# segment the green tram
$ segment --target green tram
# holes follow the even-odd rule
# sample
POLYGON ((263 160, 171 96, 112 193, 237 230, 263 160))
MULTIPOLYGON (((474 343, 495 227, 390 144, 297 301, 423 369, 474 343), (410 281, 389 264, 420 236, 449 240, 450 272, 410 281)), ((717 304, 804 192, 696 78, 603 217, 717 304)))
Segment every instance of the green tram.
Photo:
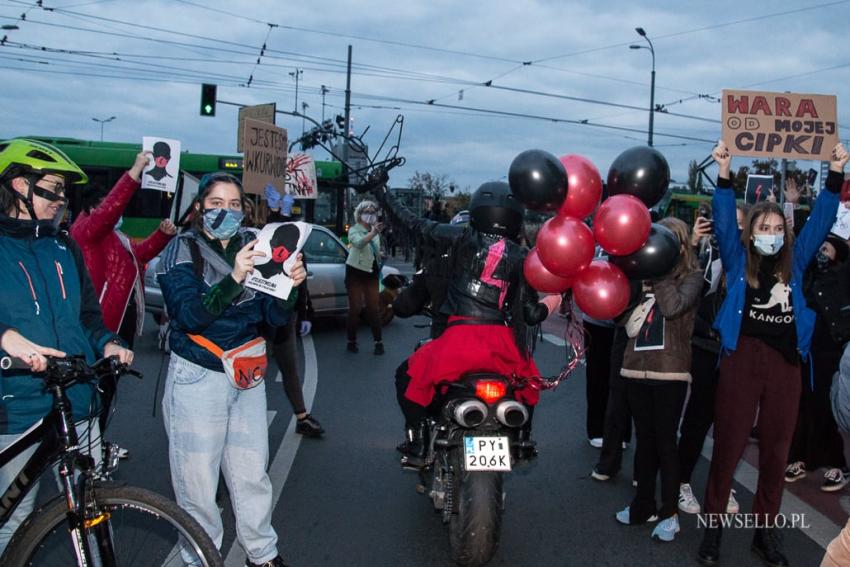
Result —
MULTIPOLYGON (((185 211, 173 211, 175 199, 179 199, 185 204, 188 200, 181 196, 184 172, 198 179, 206 173, 225 171, 241 177, 242 171, 242 157, 238 155, 201 154, 185 151, 180 154, 180 175, 178 179, 178 192, 174 194, 153 190, 138 190, 125 211, 122 231, 134 238, 143 238, 155 230, 164 217, 180 217, 185 211)), ((63 151, 89 175, 89 187, 112 187, 133 163, 136 155, 142 148, 141 144, 91 141, 68 138, 56 138, 35 136, 29 138, 49 143, 63 151)), ((330 161, 316 161, 318 188, 317 199, 296 201, 296 213, 301 214, 297 207, 303 207, 304 220, 325 226, 339 234, 344 226, 341 208, 337 205, 344 184, 342 163, 330 161)), ((71 190, 69 208, 72 218, 80 211, 82 204, 82 190, 71 190)))

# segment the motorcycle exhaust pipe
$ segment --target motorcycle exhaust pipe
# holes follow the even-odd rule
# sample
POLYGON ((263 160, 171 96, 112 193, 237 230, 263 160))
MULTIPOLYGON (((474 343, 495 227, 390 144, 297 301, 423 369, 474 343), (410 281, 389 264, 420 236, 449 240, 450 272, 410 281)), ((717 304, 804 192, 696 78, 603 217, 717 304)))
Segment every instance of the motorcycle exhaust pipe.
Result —
POLYGON ((508 400, 500 403, 497 407, 496 416, 499 422, 508 427, 515 428, 520 427, 526 423, 529 417, 528 410, 523 404, 513 400, 508 400))
POLYGON ((453 414, 454 420, 463 427, 468 428, 474 428, 479 426, 485 421, 488 415, 488 410, 486 405, 482 401, 475 399, 463 401, 454 407, 453 414))

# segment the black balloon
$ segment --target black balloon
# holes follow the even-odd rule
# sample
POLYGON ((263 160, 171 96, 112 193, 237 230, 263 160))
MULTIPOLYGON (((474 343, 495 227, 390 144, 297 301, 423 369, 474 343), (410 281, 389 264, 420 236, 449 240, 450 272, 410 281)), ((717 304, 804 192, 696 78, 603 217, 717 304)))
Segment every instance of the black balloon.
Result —
POLYGON ((667 190, 670 180, 670 171, 668 163, 662 154, 653 148, 646 146, 637 146, 622 152, 614 161, 610 167, 607 179, 607 189, 609 195, 622 194, 631 194, 641 199, 647 207, 651 207, 661 200, 667 190))
POLYGON ((609 262, 620 268, 630 280, 642 280, 659 278, 666 275, 676 267, 680 253, 680 244, 675 234, 664 226, 657 224, 652 224, 649 236, 646 242, 637 252, 624 256, 610 256, 609 262))
POLYGON ((535 211, 556 211, 562 204, 567 194, 568 180, 567 173, 563 165, 557 157, 543 150, 528 150, 519 154, 512 162, 509 169, 508 180, 513 195, 529 209, 535 211))

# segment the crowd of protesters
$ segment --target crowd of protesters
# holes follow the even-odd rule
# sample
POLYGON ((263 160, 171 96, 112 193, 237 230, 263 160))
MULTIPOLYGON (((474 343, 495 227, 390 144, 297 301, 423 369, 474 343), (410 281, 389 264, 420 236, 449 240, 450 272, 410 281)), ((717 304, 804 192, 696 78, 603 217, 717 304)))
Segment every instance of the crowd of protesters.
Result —
MULTIPOLYGON (((671 542, 680 530, 679 513, 734 514, 741 510, 732 488, 734 471, 750 439, 759 443, 758 484, 752 512, 765 521, 755 532, 753 548, 769 565, 787 565, 781 537, 769 524, 779 514, 784 486, 822 469, 821 490, 839 492, 850 480, 839 424, 850 420, 836 410, 833 382, 850 336, 850 247, 845 239, 831 233, 849 153, 839 144, 834 151, 825 188, 805 217, 799 209, 792 219, 774 202, 738 205, 731 183, 729 152, 721 141, 712 154, 720 169, 711 208, 702 208, 692 227, 672 216, 658 221, 675 235, 680 247, 679 262, 666 277, 632 283, 632 306, 615 321, 586 320, 587 441, 602 452, 590 476, 603 483, 620 474, 634 424, 633 500, 614 517, 627 526, 653 522, 652 539, 671 542), (712 456, 703 499, 691 481, 711 428, 712 456), (649 349, 642 343, 655 332, 658 342, 649 349), (660 501, 656 500, 656 482, 660 476, 660 501)), ((111 190, 90 191, 67 233, 61 227, 67 184, 87 182, 85 174, 56 148, 24 139, 0 143, 0 253, 9 257, 11 288, 26 291, 3 298, 2 351, 27 363, 29 371, 3 377, 3 390, 26 402, 26 413, 0 412, 0 448, 8 444, 46 412, 47 395, 26 381, 29 374, 44 371, 47 357, 82 351, 90 361, 110 354, 129 364, 145 317, 143 265, 161 253, 157 274, 169 319, 170 364, 162 403, 175 496, 220 546, 224 528, 215 496, 220 473, 231 487, 239 540, 251 565, 284 566, 272 526, 265 385, 232 387, 234 378, 222 361, 221 352, 269 343, 301 434, 318 438, 325 430, 305 407, 297 366, 297 337, 311 333, 312 311, 304 264, 300 257, 290 272, 297 290, 285 301, 249 290, 243 283, 260 255, 252 227, 294 219, 294 198, 269 186, 262 207, 247 199, 239 179, 223 172, 202 177, 187 228, 182 233, 166 218, 146 240, 134 241, 120 231, 123 215, 151 158, 143 151, 111 190), (64 334, 51 333, 39 323, 42 309, 62 321, 64 334), (233 444, 236 429, 252 438, 252 443, 233 444)), ((348 235, 346 351, 358 353, 357 331, 363 317, 371 330, 374 355, 384 355, 378 297, 383 258, 399 244, 409 259, 411 246, 403 226, 384 225, 378 202, 392 210, 392 197, 378 193, 376 202, 365 198, 356 207, 348 235)), ((425 266, 424 277, 414 280, 403 300, 411 300, 408 316, 442 299, 450 282, 444 253, 417 246, 414 262, 425 266)), ((722 528, 709 524, 697 553, 699 561, 710 566, 719 562, 722 528)), ((0 550, 33 505, 35 490, 0 532, 0 550)), ((436 205, 420 223, 433 233, 451 217, 436 205)), ((69 390, 76 417, 83 419, 90 404, 83 391, 69 390)), ((535 304, 534 322, 555 311, 559 300, 535 304)), ((0 470, 0 483, 13 477, 26 454, 0 470)), ((510 235, 518 250, 534 236, 520 237, 520 213, 510 235)), ((415 435, 399 449, 410 458, 415 455, 415 435)), ((447 320, 435 316, 434 337, 442 336, 447 320)), ((466 226, 471 215, 463 210, 449 223, 466 226)), ((800 194, 791 183, 785 195, 795 204, 800 194)), ((423 419, 406 417, 411 431, 423 419)), ((471 232, 455 226, 455 240, 471 232)), ((410 370, 405 363, 398 371, 403 378, 410 370)), ((840 539, 831 548, 838 558, 840 539)))

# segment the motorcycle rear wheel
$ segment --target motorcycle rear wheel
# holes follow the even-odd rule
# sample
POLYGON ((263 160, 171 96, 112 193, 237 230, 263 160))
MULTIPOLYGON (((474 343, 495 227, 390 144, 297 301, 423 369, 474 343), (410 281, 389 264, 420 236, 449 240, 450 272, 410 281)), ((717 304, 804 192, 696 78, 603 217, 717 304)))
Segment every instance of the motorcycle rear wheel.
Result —
POLYGON ((464 471, 462 465, 459 451, 455 450, 453 457, 455 472, 455 497, 457 513, 452 515, 449 523, 450 543, 452 558, 458 565, 465 567, 476 567, 486 564, 494 555, 499 544, 502 511, 503 491, 503 472, 464 471))

